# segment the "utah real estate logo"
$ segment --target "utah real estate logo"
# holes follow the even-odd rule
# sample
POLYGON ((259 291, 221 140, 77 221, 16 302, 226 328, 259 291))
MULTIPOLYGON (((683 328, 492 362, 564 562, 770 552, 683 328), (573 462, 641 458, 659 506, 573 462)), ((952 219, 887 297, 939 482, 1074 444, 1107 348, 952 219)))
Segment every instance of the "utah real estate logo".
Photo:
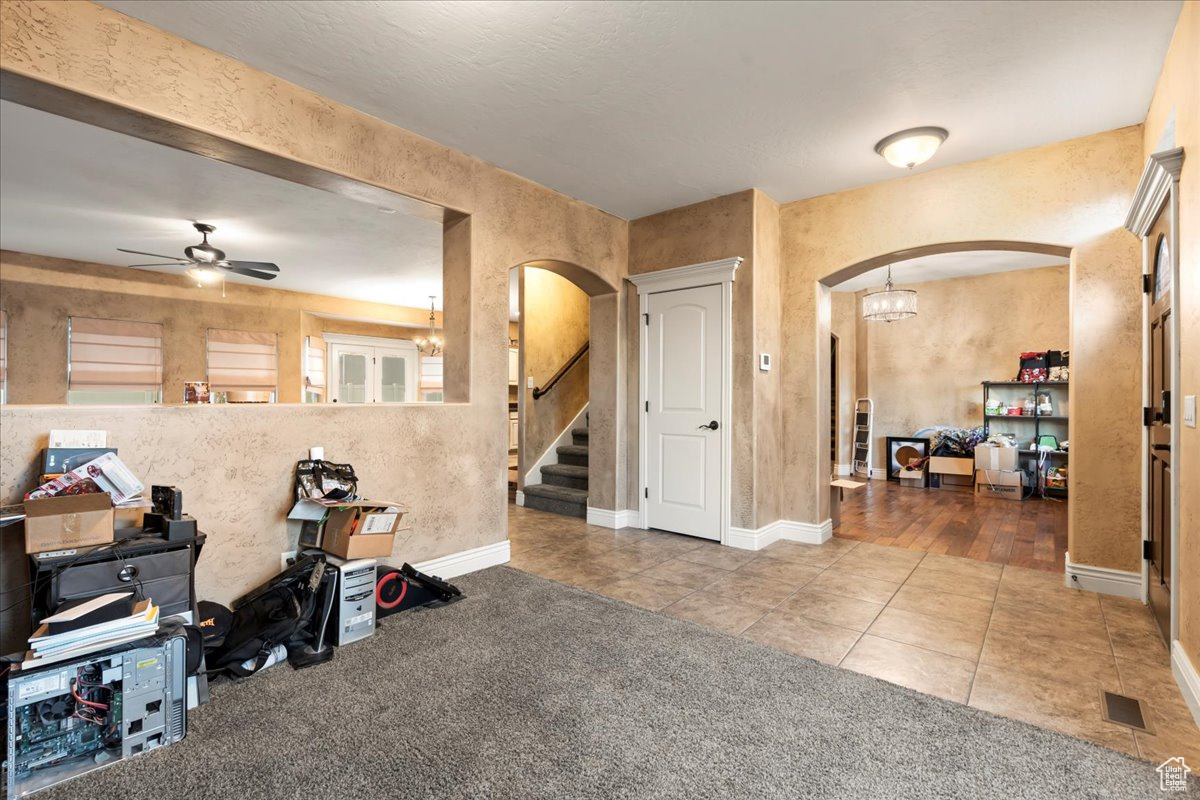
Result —
POLYGON ((1164 791, 1187 791, 1187 774, 1192 771, 1186 764, 1182 757, 1174 757, 1164 762, 1156 768, 1160 775, 1160 789, 1164 791))

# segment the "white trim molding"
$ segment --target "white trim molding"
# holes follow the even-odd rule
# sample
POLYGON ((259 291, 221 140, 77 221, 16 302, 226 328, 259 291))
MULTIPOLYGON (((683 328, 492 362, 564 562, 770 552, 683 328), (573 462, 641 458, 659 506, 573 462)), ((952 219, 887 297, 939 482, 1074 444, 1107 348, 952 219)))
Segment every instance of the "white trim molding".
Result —
POLYGON ((558 463, 557 452, 557 447, 571 444, 573 440, 571 432, 574 428, 582 427, 579 423, 587 413, 590 404, 586 403, 565 428, 540 456, 535 464, 525 473, 524 486, 529 486, 543 483, 541 470, 545 466, 558 463))
MULTIPOLYGON (((627 277, 639 294, 639 313, 643 320, 647 318, 650 294, 715 285, 720 285, 722 292, 722 403, 720 437, 722 450, 721 475, 720 542, 728 545, 731 534, 732 476, 732 395, 733 373, 732 331, 733 283, 737 269, 743 261, 742 256, 638 274, 627 277)), ((639 336, 639 411, 641 423, 639 427, 639 473, 642 484, 639 488, 637 528, 649 528, 648 508, 644 492, 649 478, 646 412, 648 377, 648 338, 643 331, 639 336)))
POLYGON ((523 490, 517 490, 515 494, 515 503, 517 506, 524 507, 525 505, 525 495, 523 490))
POLYGON ((587 524, 610 529, 637 528, 639 523, 639 511, 630 509, 615 511, 588 506, 586 520, 587 524))
POLYGON ((852 464, 836 464, 836 474, 840 477, 852 476, 852 464))
POLYGON ((1065 569, 1064 580, 1066 587, 1071 588, 1136 599, 1143 600, 1143 579, 1141 573, 1074 563, 1067 552, 1065 559, 1065 569))
POLYGON ((828 519, 821 523, 807 523, 784 520, 779 520, 757 529, 751 529, 730 527, 728 540, 724 543, 732 547, 748 550, 760 550, 778 541, 783 540, 816 545, 823 544, 832 538, 832 520, 828 519))
POLYGON ((413 564, 414 568, 419 571, 445 579, 449 579, 480 570, 507 563, 510 559, 510 542, 506 539, 499 542, 468 550, 413 564))
POLYGON ((1179 640, 1175 640, 1172 644, 1171 653, 1171 663, 1173 673, 1182 695, 1198 727, 1200 727, 1200 674, 1192 663, 1179 640))

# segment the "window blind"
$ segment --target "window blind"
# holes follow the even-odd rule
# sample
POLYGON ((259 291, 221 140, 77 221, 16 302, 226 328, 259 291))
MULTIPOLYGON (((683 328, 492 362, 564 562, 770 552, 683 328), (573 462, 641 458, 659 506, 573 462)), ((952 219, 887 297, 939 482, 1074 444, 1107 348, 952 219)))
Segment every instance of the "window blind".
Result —
POLYGON ((154 323, 71 317, 69 323, 68 386, 73 390, 162 391, 162 325, 154 323))
POLYGON ((443 356, 423 356, 420 360, 420 366, 419 385, 421 390, 434 389, 443 389, 443 356))
POLYGON ((268 333, 215 329, 209 329, 207 339, 207 373, 211 391, 275 391, 277 387, 277 336, 273 333, 268 333))
POLYGON ((309 336, 306 343, 305 354, 305 385, 307 390, 319 393, 323 393, 326 383, 326 342, 319 336, 309 336))

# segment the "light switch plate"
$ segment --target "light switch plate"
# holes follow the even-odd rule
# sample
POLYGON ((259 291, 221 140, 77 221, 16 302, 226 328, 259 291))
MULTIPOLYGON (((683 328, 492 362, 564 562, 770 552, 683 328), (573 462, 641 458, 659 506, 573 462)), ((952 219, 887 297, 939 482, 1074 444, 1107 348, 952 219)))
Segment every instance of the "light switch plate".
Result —
POLYGON ((535 389, 535 384, 533 376, 527 376, 527 389, 535 389))
POLYGON ((771 368, 771 355, 768 353, 760 353, 760 362, 759 367, 761 372, 769 372, 771 368))
POLYGON ((1186 395, 1183 400, 1183 421, 1185 426, 1193 428, 1197 427, 1197 404, 1195 395, 1186 395))

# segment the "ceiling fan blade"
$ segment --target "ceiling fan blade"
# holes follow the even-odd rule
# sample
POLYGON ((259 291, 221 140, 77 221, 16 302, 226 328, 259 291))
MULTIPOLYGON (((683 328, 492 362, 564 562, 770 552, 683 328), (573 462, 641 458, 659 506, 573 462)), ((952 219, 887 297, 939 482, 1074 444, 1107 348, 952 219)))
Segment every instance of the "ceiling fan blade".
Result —
POLYGON ((264 280, 271 280, 277 277, 277 273, 266 272, 239 266, 223 266, 222 268, 232 273, 264 280))
POLYGON ((221 263, 227 264, 231 267, 238 267, 278 273, 280 270, 276 264, 268 262, 228 260, 227 260, 221 263))
POLYGON ((170 262, 166 263, 136 264, 127 266, 131 268, 142 268, 166 266, 176 266, 174 267, 187 266, 187 262, 170 262))
POLYGON ((183 261, 178 257, 153 253, 122 248, 117 248, 118 251, 128 253, 154 257, 176 261, 183 261))

